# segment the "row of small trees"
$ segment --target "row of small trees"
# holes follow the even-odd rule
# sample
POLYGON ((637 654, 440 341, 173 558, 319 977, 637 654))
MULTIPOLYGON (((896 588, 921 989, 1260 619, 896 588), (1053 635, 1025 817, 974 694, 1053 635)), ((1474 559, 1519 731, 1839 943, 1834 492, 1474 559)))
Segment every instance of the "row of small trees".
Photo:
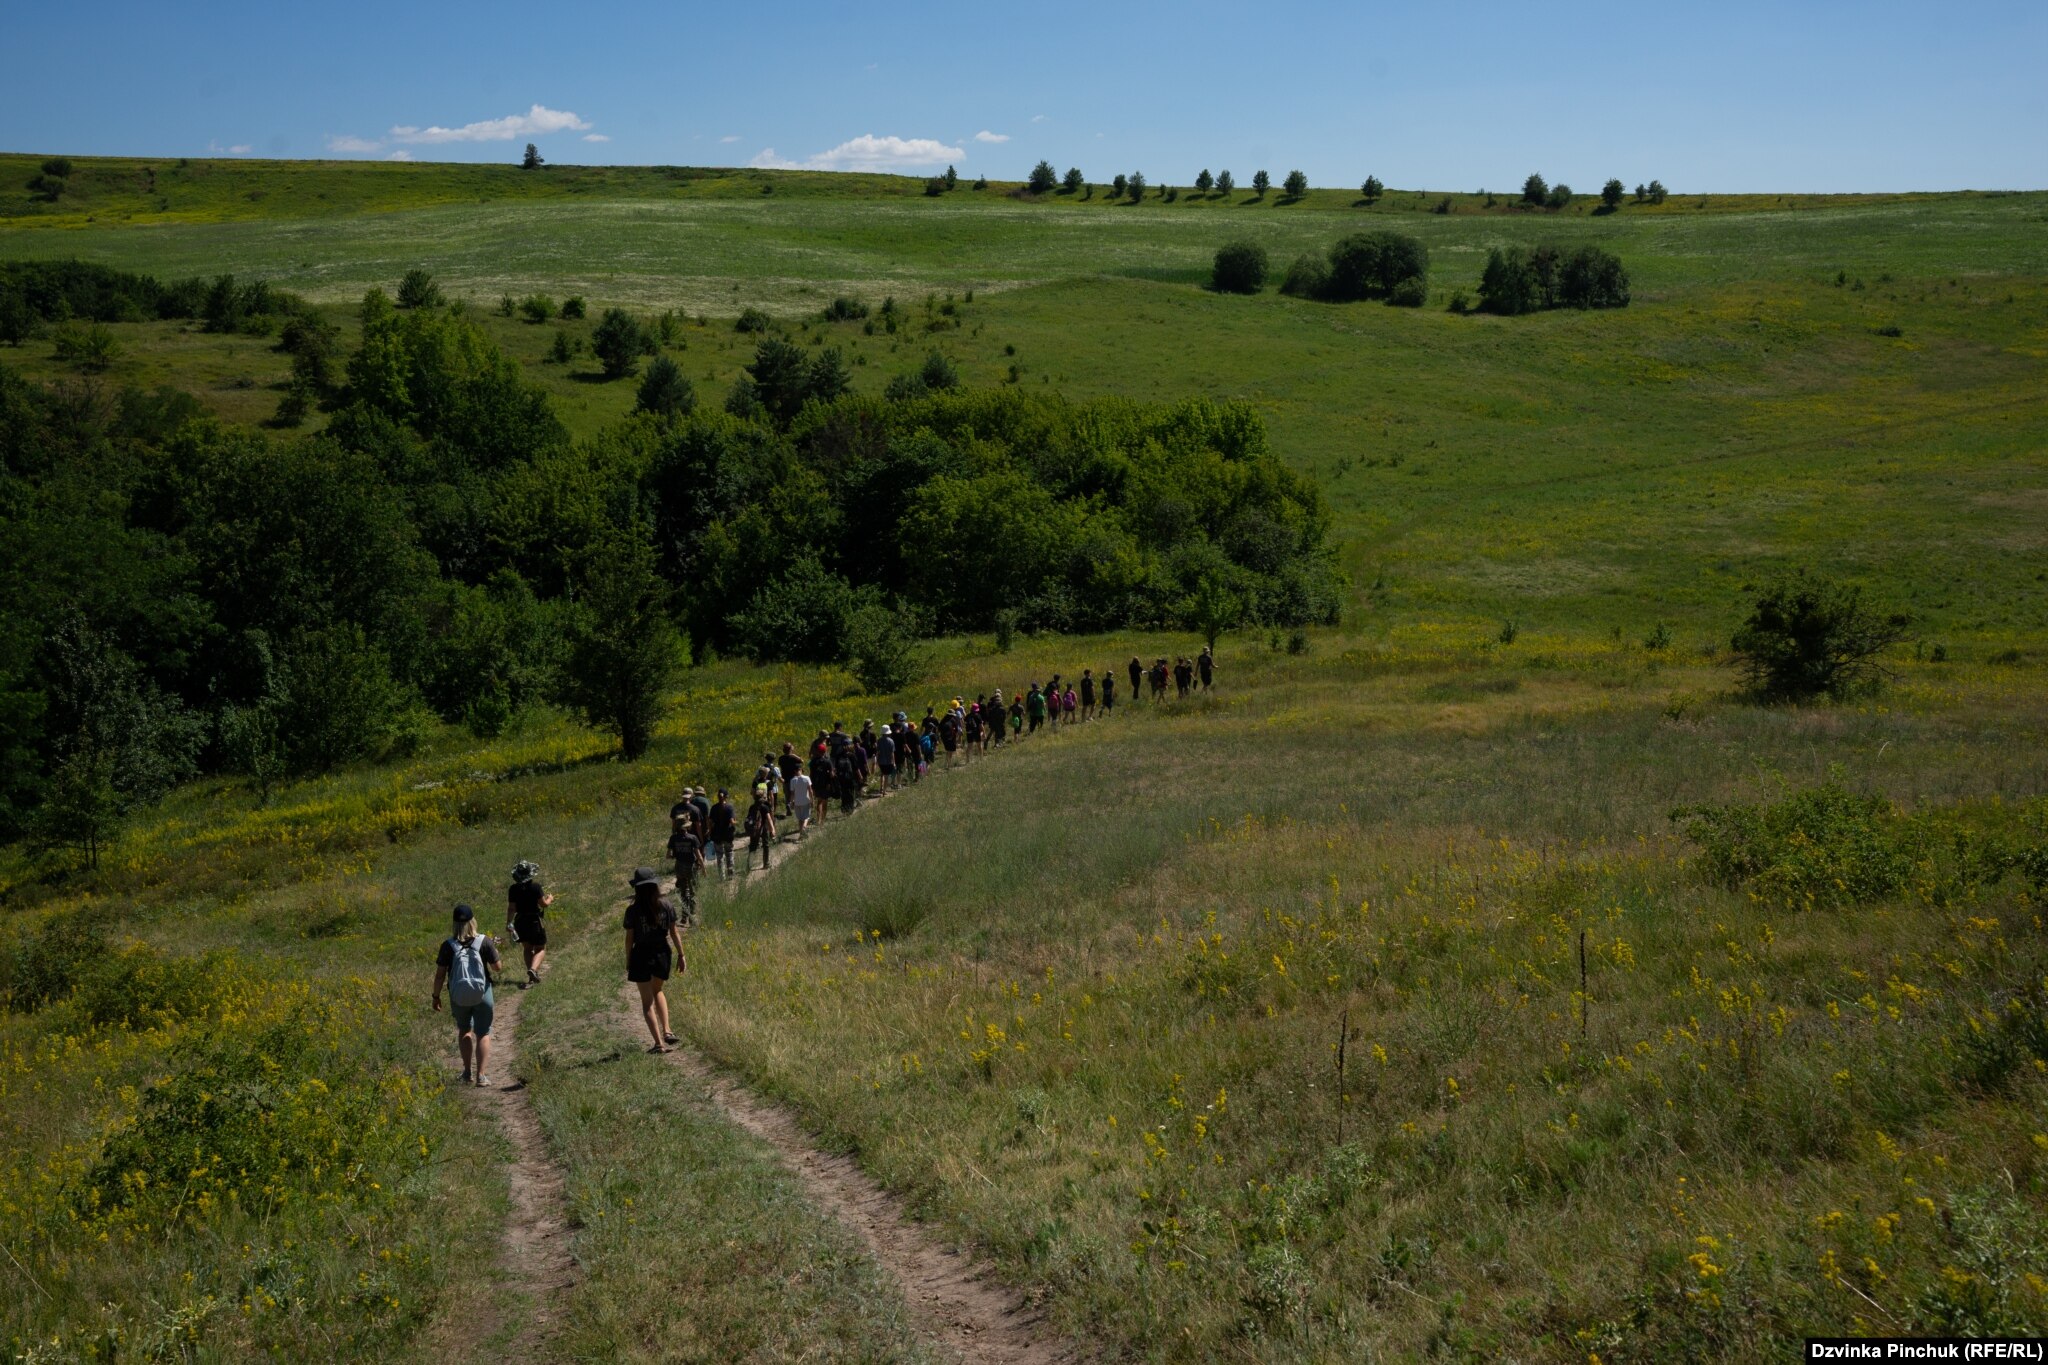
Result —
POLYGON ((1480 284, 1480 311, 1512 316, 1550 308, 1623 308, 1631 301, 1628 274, 1616 256, 1597 247, 1585 246, 1569 250, 1554 246, 1540 246, 1532 249, 1516 246, 1491 250, 1480 284))
MULTIPOLYGON (((1631 299, 1627 271, 1613 254, 1589 245, 1571 249, 1547 246, 1496 248, 1490 253, 1480 286, 1480 310, 1505 315, 1517 315, 1545 308, 1624 308, 1631 299)), ((1322 255, 1304 254, 1291 264, 1280 288, 1284 294, 1335 302, 1382 299, 1394 306, 1419 307, 1427 301, 1428 250, 1418 239, 1389 231, 1347 234, 1322 255)), ((1269 267, 1265 248, 1254 242, 1238 240, 1219 249, 1212 264, 1211 287, 1222 293, 1258 293, 1267 283, 1269 267)), ((1462 290, 1452 307, 1463 312, 1462 290)))
MULTIPOLYGON (((1026 182, 1027 192, 1040 195, 1058 192, 1069 194, 1079 193, 1090 188, 1083 174, 1077 167, 1070 167, 1062 177, 1050 162, 1042 160, 1032 170, 1026 182)), ((1163 184, 1152 187, 1142 172, 1115 175, 1109 186, 1112 199, 1140 200, 1149 186, 1161 197, 1177 195, 1176 188, 1163 184)), ((1205 167, 1195 178, 1193 188, 1197 194, 1227 196, 1235 192, 1236 182, 1229 169, 1214 175, 1205 167)), ((1311 188, 1305 173, 1297 169, 1289 172, 1282 183, 1283 194, 1289 199, 1300 199, 1311 188)), ((1270 192, 1273 181, 1263 168, 1254 174, 1250 184, 1256 196, 1262 198, 1270 192)), ((1368 184, 1377 187, 1379 182, 1369 179, 1368 184)), ((1376 193, 1369 193, 1368 198, 1377 198, 1376 193)))

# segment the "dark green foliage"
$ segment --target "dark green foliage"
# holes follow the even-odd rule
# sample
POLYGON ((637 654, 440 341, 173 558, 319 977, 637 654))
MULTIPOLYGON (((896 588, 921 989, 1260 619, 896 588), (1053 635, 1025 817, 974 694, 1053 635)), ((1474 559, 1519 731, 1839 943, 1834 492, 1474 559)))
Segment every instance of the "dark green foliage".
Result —
POLYGON ((1382 196, 1384 192, 1384 185, 1377 177, 1369 175, 1361 186, 1361 197, 1368 206, 1375 204, 1382 196))
POLYGON ((1058 185, 1057 171, 1049 161, 1042 159, 1035 164, 1027 178, 1026 189, 1032 194, 1044 194, 1052 192, 1058 185))
POLYGON ((1659 205, 1665 202, 1668 192, 1660 181, 1654 179, 1649 182, 1646 192, 1648 202, 1654 205, 1659 205))
POLYGON ((988 187, 988 182, 986 176, 982 175, 977 177, 972 188, 977 191, 985 191, 988 187))
POLYGON ((1860 587, 1815 575, 1801 574, 1765 587, 1755 599, 1749 617, 1731 639, 1736 664, 1742 669, 1749 693, 1758 700, 1802 702, 1823 697, 1838 699, 1870 690, 1884 678, 1880 655, 1905 638, 1909 619, 1902 615, 1886 613, 1867 602, 1860 587))
POLYGON ((1330 267, 1327 258, 1323 254, 1305 253, 1296 258, 1288 267, 1281 286, 1281 292, 1289 296, 1313 299, 1325 298, 1329 290, 1330 267))
POLYGON ((546 323, 555 315, 556 306, 549 296, 534 294, 521 301, 519 306, 521 314, 527 322, 537 325, 546 323))
POLYGON ((828 322, 847 321, 855 321, 867 318, 870 311, 867 304, 857 299, 842 295, 834 298, 823 310, 823 319, 828 322))
POLYGON ((957 372, 951 361, 941 352, 935 349, 929 352, 919 370, 892 380, 885 394, 892 401, 916 398, 957 387, 959 382, 957 372))
POLYGON ((1426 280, 1421 276, 1410 276, 1395 284, 1388 292, 1387 301, 1390 306, 1403 307, 1421 307, 1426 303, 1428 291, 1426 280))
POLYGON ((1620 206, 1626 193, 1623 183, 1617 178, 1610 178, 1603 187, 1601 193, 1602 205, 1611 212, 1620 206))
POLYGON ((1700 867, 1710 880, 1734 890, 1745 890, 1774 905, 1810 909, 1834 909, 1869 903, 1901 892, 1925 855, 1921 831, 1881 798, 1858 796, 1831 782, 1767 804, 1687 807, 1673 812, 1672 819, 1701 849, 1700 867))
POLYGON ((924 192, 927 197, 939 197, 946 193, 949 187, 944 178, 935 176, 927 179, 924 188, 924 192))
POLYGON ((639 387, 636 400, 636 410, 667 417, 684 415, 694 407, 695 401, 693 386, 673 359, 665 355, 656 357, 648 367, 639 387))
POLYGON ((1252 182, 1252 187, 1256 195, 1262 199, 1268 192, 1271 184, 1270 177, 1266 171, 1262 169, 1255 173, 1252 182))
POLYGON ((1113 179, 1111 183, 1111 200, 1120 200, 1125 197, 1128 187, 1128 176, 1120 172, 1113 179))
POLYGON ((622 309, 612 308, 606 310, 591 333, 591 346, 607 379, 617 379, 634 374, 639 358, 649 349, 650 341, 642 325, 622 309))
POLYGON ((1198 193, 1207 194, 1215 187, 1215 178, 1206 167, 1199 172, 1194 182, 1194 188, 1198 193))
POLYGON ((1142 201, 1147 184, 1146 180, 1142 173, 1133 173, 1126 183, 1126 192, 1130 201, 1134 203, 1142 201))
POLYGON ((851 670, 862 687, 873 694, 895 693, 910 684, 918 674, 920 659, 914 624, 901 613, 875 603, 856 610, 847 624, 845 638, 851 670))
POLYGON ((299 773, 323 772, 382 752, 405 701, 391 677, 389 662, 382 651, 372 645, 361 626, 347 622, 303 632, 284 650, 278 719, 287 770, 299 773))
POLYGON ((1218 193, 1226 197, 1234 191, 1235 183, 1231 172, 1227 168, 1218 174, 1216 181, 1216 189, 1218 193))
POLYGON ((956 189, 959 178, 955 167, 949 163, 942 177, 947 190, 956 189))
POLYGON ((1289 199, 1299 199, 1307 193, 1309 185, 1306 175, 1299 168, 1289 172, 1283 183, 1283 190, 1289 199))
POLYGON ((566 646, 557 696, 582 714, 588 723, 617 735, 626 760, 639 758, 650 744, 680 659, 679 643, 667 611, 668 589, 654 571, 654 548, 640 526, 611 526, 584 550, 574 576, 565 632, 566 646))
POLYGON ((1545 206, 1553 210, 1557 210, 1567 207, 1573 199, 1573 192, 1568 185, 1561 182, 1551 188, 1550 192, 1545 201, 1545 206))
POLYGON ((1220 292, 1255 294, 1264 287, 1268 271, 1268 260, 1264 247, 1251 241, 1238 241, 1226 245, 1217 251, 1212 266, 1211 287, 1220 292))
POLYGON ((67 157, 52 157, 44 160, 41 164, 40 169, 43 174, 61 179, 69 178, 73 169, 72 163, 67 157))
POLYGON ((97 871, 101 851, 116 838, 124 816, 124 803, 114 785, 114 759, 110 753, 81 748, 63 758, 50 776, 46 792, 31 821, 29 831, 32 844, 43 851, 70 850, 83 855, 89 868, 97 871))
POLYGON ((550 347, 548 358, 549 362, 555 364, 568 364, 573 360, 576 350, 567 331, 558 328, 554 333, 550 347))
POLYGON ((121 348, 108 328, 98 323, 85 324, 66 324, 57 330, 53 339, 53 350, 57 359, 85 373, 99 373, 107 369, 118 356, 121 348))
POLYGON ((844 578, 823 568, 814 555, 799 555, 771 576, 765 576, 731 623, 731 642, 758 662, 783 659, 814 663, 840 662, 848 657, 850 646, 848 631, 855 614, 869 604, 844 578))
POLYGON ((759 308, 748 307, 740 313, 734 324, 734 330, 742 334, 767 332, 772 329, 773 323, 769 315, 759 308))
POLYGON ((521 162, 522 169, 529 170, 536 170, 544 165, 544 160, 538 152, 536 144, 529 142, 525 147, 521 162))
POLYGON ((1066 172, 1062 180, 1062 189, 1064 193, 1073 194, 1081 190, 1085 184, 1082 173, 1078 167, 1070 167, 1066 172))
POLYGON ((438 285, 426 270, 418 268, 407 270, 401 281, 397 293, 397 305, 402 308, 429 307, 439 306, 442 301, 442 295, 438 285))
POLYGON ((1521 201, 1525 204, 1539 206, 1544 204, 1549 194, 1549 187, 1543 176, 1533 173, 1525 179, 1521 194, 1521 201))
POLYGON ((1510 316, 1551 308, 1610 308, 1627 306, 1630 300, 1628 275, 1616 256, 1589 245, 1568 252, 1548 246, 1531 250, 1519 247, 1491 250, 1479 289, 1481 311, 1510 316))
POLYGON ((560 315, 564 320, 581 319, 586 316, 586 304, 584 298, 579 295, 573 295, 564 300, 560 309, 560 315))
POLYGON ((1427 279, 1428 251, 1418 239, 1387 231, 1350 234, 1330 249, 1326 297, 1337 302, 1389 297, 1395 288, 1411 278, 1427 279))

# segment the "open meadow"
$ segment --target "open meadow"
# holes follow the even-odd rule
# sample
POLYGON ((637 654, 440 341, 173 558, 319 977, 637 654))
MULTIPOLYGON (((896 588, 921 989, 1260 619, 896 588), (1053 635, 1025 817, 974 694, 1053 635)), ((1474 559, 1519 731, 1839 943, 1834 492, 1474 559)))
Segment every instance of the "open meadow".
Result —
MULTIPOLYGON (((590 346, 604 309, 671 319, 659 348, 716 410, 768 335, 843 358, 858 403, 941 352, 966 388, 1133 401, 1243 400, 1280 464, 1320 489, 1339 596, 1319 622, 1225 628, 1216 689, 1036 735, 870 803, 729 896, 714 884, 669 999, 686 1044, 858 1166, 1032 1309, 1053 1360, 1782 1359, 1809 1333, 2048 1331, 2048 194, 1688 199, 1595 212, 1515 213, 1441 193, 1107 202, 801 173, 462 167, 80 160, 74 202, 0 210, 0 262, 82 259, 171 280, 228 273, 299 293, 355 352, 364 292, 422 268, 547 404, 592 470, 631 461, 635 380, 603 378, 590 346), (1729 645, 1761 583, 1803 568, 1847 580, 1908 620, 1884 653, 1888 685, 1825 703, 1758 705, 1741 697, 1729 645), (1275 267, 1366 226, 1414 234, 1431 254, 1421 309, 1205 289, 1217 247, 1256 239, 1275 267), (1593 242, 1622 258, 1634 293, 1628 308, 1497 317, 1451 311, 1496 246, 1593 242), (841 295, 872 311, 825 321, 841 295)), ((695 1079, 645 1054, 617 963, 627 870, 660 863, 667 807, 683 784, 741 787, 762 750, 846 722, 1200 648, 1192 625, 1018 635, 936 620, 907 684, 870 688, 841 666, 710 657, 681 670, 642 757, 538 698, 492 733, 428 717, 382 752, 299 777, 198 776, 126 819, 96 866, 18 842, 0 856, 0 1339, 20 1359, 444 1358, 458 1340, 564 1360, 944 1360, 913 1292, 695 1079), (424 1000, 450 903, 470 900, 493 932, 506 870, 535 858, 556 895, 552 976, 519 998, 517 1088, 555 1168, 574 1274, 542 1283, 501 1250, 517 1144, 455 1076, 447 1024, 424 1000)), ((0 366, 49 393, 181 388, 229 430, 283 446, 344 422, 332 404, 294 433, 267 427, 293 368, 275 339, 177 320, 108 322, 117 353, 83 380, 50 329, 0 351, 0 366)), ((137 486, 189 497, 171 439, 137 486)), ((0 184, 28 176, 36 159, 0 156, 0 184)))

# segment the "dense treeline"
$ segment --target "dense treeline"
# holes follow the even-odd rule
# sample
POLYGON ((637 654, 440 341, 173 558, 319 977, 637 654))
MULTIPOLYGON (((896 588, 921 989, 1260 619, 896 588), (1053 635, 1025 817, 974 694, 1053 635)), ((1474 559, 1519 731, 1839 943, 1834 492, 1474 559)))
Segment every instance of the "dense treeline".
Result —
POLYGON ((181 319, 201 320, 208 331, 269 334, 291 318, 310 315, 311 310, 300 297, 258 281, 238 283, 231 274, 208 280, 192 278, 166 284, 151 277, 78 261, 0 262, 0 342, 17 345, 42 325, 78 320, 102 323, 181 319))
MULTIPOLYGON (((88 379, 43 388, 0 368, 0 768, 0 838, 28 834, 92 854, 120 814, 197 771, 243 772, 260 785, 415 744, 433 715, 494 734, 528 703, 553 700, 618 734, 629 756, 644 746, 683 645, 760 657, 871 661, 878 686, 919 636, 972 629, 1088 629, 1184 621, 1223 598, 1237 617, 1283 624, 1329 617, 1338 602, 1319 491, 1276 459, 1248 406, 1199 400, 1164 407, 960 388, 940 355, 875 398, 849 395, 835 354, 807 357, 770 336, 726 412, 655 403, 583 443, 571 441, 544 396, 460 309, 393 303, 372 290, 354 354, 337 355, 330 323, 290 314, 295 381, 332 414, 318 436, 296 437, 223 427, 181 392, 112 392, 88 379)), ((76 316, 161 316, 165 291, 136 279, 41 268, 23 277, 76 316)))
POLYGON ((1480 283, 1480 310, 1512 316, 1552 308, 1614 308, 1627 306, 1630 301, 1629 278, 1619 259, 1610 253, 1590 245, 1568 250, 1550 245, 1529 249, 1518 247, 1492 249, 1480 283))

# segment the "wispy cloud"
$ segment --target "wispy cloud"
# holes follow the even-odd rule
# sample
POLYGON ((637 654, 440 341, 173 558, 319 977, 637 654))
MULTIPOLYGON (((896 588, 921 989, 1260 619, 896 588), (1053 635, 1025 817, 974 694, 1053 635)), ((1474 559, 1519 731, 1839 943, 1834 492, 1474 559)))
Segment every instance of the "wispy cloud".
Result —
POLYGON ((1035 124, 1046 122, 1047 116, 1041 113, 1033 116, 1030 121, 1035 124))
POLYGON ((398 125, 390 129, 389 140, 402 143, 425 144, 460 142, 506 141, 566 131, 588 131, 593 125, 573 112, 552 110, 536 102, 527 113, 468 123, 457 127, 398 125))
POLYGON ((612 140, 609 136, 599 133, 588 133, 583 136, 582 140, 587 143, 607 143, 612 140))
POLYGON ((1004 143, 1010 140, 1010 135, 997 133, 984 129, 974 134, 974 140, 981 143, 992 144, 1004 143))
POLYGON ((398 149, 391 152, 386 159, 395 162, 408 162, 414 160, 413 155, 410 151, 403 149, 398 149))
POLYGON ((216 140, 209 142, 208 151, 216 155, 249 155, 253 150, 252 144, 237 144, 224 146, 216 140))
POLYGON ((326 140, 326 147, 330 152, 343 153, 373 153, 381 149, 383 144, 379 141, 352 135, 329 135, 326 140))
POLYGON ((760 169, 802 169, 801 164, 779 156, 773 147, 767 147, 758 153, 747 162, 749 167, 760 169))
POLYGON ((732 144, 740 142, 743 139, 738 135, 725 135, 719 139, 722 144, 732 144))

